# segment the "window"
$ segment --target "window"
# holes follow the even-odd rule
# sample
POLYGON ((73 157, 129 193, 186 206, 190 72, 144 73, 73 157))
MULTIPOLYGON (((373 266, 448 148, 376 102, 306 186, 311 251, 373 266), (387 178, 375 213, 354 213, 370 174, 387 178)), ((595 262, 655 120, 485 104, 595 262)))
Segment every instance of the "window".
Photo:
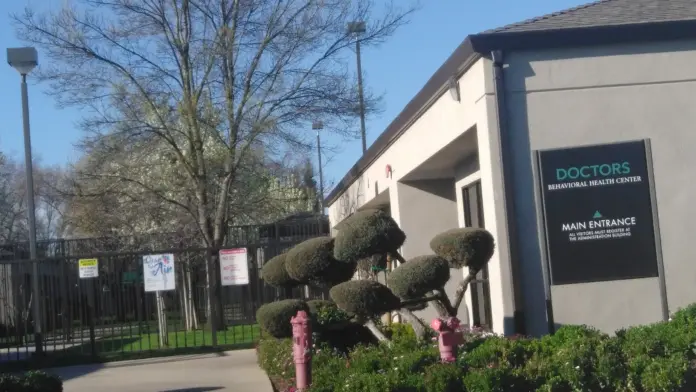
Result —
MULTIPOLYGON (((477 326, 488 330, 492 330, 492 316, 490 294, 490 286, 488 272, 488 266, 485 266, 478 274, 476 278, 470 285, 472 304, 473 326, 477 326)), ((482 194, 480 180, 462 188, 463 200, 464 219, 466 227, 477 227, 484 228, 485 226, 483 211, 482 194)))

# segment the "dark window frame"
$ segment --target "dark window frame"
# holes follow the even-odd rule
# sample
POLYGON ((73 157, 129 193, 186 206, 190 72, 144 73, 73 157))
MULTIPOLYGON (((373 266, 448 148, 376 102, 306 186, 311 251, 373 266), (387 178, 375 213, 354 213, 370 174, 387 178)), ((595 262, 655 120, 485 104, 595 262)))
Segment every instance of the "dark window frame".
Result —
MULTIPOLYGON (((488 266, 485 266, 477 275, 476 279, 471 282, 472 318, 472 326, 480 327, 487 330, 492 330, 493 326, 492 319, 492 309, 490 293, 490 286, 488 266)), ((477 180, 461 188, 463 200, 463 207, 465 226, 485 228, 485 224, 482 197, 481 181, 477 180)))

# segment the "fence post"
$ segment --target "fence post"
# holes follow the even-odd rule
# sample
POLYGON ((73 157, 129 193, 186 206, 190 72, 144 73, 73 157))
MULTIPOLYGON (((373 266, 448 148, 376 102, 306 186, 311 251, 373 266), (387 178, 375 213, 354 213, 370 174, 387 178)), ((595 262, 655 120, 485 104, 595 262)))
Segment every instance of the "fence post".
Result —
POLYGON ((206 251, 207 275, 207 282, 208 280, 207 289, 207 300, 210 311, 208 323, 210 325, 211 333, 211 344, 213 348, 217 347, 217 324, 218 318, 223 316, 217 314, 218 306, 217 302, 221 300, 218 296, 216 276, 218 278, 218 272, 214 270, 215 263, 213 261, 213 255, 214 249, 209 249, 206 251))
POLYGON ((296 316, 291 318, 292 329, 293 333, 293 355, 295 364, 296 386, 299 391, 305 391, 311 384, 311 380, 312 338, 310 320, 306 312, 301 310, 296 316))
POLYGON ((450 317, 445 321, 439 318, 434 319, 431 323, 432 328, 439 333, 438 340, 438 346, 440 353, 441 361, 448 363, 455 362, 457 354, 457 347, 462 341, 462 336, 460 331, 458 331, 461 322, 455 317, 450 317))
POLYGON ((98 354, 97 352, 95 330, 95 301, 94 303, 95 290, 94 286, 93 279, 86 279, 86 283, 88 287, 87 294, 89 326, 89 332, 91 352, 92 357, 96 358, 98 354))

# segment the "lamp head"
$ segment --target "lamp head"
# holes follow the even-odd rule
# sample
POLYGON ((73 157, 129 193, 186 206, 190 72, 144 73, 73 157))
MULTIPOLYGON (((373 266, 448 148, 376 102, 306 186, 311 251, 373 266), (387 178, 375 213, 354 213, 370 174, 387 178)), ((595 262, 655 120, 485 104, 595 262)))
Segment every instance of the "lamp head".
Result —
POLYGON ((354 34, 358 34, 365 33, 366 31, 366 23, 363 21, 352 21, 354 22, 349 22, 347 26, 348 33, 354 34))
POLYGON ((17 70, 22 75, 26 75, 32 71, 38 64, 38 55, 36 49, 32 47, 23 47, 19 48, 7 48, 7 60, 8 64, 17 70))

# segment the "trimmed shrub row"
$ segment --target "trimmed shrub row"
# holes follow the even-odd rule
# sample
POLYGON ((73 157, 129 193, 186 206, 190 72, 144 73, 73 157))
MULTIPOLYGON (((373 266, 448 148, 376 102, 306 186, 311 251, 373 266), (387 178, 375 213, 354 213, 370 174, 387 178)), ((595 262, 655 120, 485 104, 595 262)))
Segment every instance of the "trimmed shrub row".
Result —
POLYGON ((0 375, 0 391, 5 392, 62 392, 63 388, 62 381, 58 377, 39 371, 30 371, 21 376, 5 374, 0 375))
MULTIPOLYGON (((672 321, 618 331, 614 337, 585 326, 564 326, 554 334, 538 339, 519 337, 481 337, 469 336, 461 348, 462 353, 454 364, 439 364, 439 355, 435 344, 419 342, 407 325, 391 326, 387 332, 392 339, 392 346, 382 345, 359 346, 344 354, 322 343, 316 347, 313 362, 313 383, 311 391, 428 392, 639 392, 685 392, 696 391, 696 373, 693 365, 696 360, 696 305, 675 313, 672 321)), ((259 359, 261 367, 275 380, 291 380, 293 376, 292 349, 289 340, 267 339, 259 344, 259 359)))

